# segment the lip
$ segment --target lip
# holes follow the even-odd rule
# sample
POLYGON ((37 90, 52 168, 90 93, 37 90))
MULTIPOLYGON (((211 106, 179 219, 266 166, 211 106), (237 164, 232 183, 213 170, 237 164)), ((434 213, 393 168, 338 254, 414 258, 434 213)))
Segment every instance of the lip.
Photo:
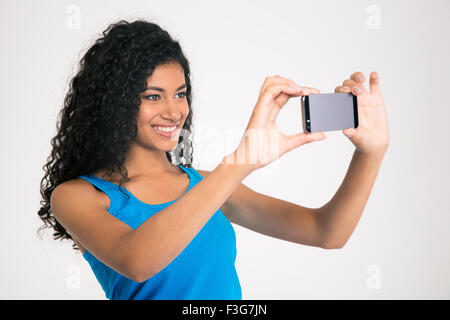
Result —
POLYGON ((170 125, 164 124, 158 125, 160 124, 150 125, 153 127, 175 127, 173 126, 179 127, 177 126, 181 123, 179 122, 178 122, 174 124, 168 124, 170 125))
MULTIPOLYGON (((161 130, 156 129, 154 125, 151 125, 152 129, 156 132, 155 133, 161 136, 170 138, 175 135, 177 134, 178 128, 179 123, 178 122, 177 127, 173 131, 169 132, 159 131, 161 130)), ((170 126, 160 126, 163 127, 173 127, 176 125, 172 125, 170 126)))

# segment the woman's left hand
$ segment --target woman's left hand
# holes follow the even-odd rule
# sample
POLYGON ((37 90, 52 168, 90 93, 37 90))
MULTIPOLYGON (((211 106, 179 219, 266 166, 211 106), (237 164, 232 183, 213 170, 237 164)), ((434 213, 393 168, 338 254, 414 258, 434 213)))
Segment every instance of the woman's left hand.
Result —
POLYGON ((350 140, 354 145, 358 151, 367 154, 379 153, 384 154, 388 148, 389 142, 389 130, 385 107, 379 84, 379 76, 377 72, 371 72, 369 82, 369 92, 364 86, 365 76, 360 72, 354 72, 349 79, 344 80, 341 86, 336 87, 335 93, 352 93, 357 96, 359 124, 357 128, 347 128, 342 131, 350 140))

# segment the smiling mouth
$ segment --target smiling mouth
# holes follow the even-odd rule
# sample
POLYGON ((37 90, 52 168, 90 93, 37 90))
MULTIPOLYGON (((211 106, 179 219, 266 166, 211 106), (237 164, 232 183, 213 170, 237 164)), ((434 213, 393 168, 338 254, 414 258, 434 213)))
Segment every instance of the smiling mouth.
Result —
POLYGON ((175 125, 171 127, 164 127, 154 126, 152 125, 153 130, 159 135, 165 137, 172 137, 176 133, 178 126, 179 125, 175 125))

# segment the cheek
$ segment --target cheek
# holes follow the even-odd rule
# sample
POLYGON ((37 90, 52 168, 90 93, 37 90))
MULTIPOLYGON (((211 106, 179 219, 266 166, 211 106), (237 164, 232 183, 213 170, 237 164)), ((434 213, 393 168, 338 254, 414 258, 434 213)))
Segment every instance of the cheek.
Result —
POLYGON ((141 108, 139 111, 136 123, 137 125, 138 135, 139 137, 146 136, 148 131, 149 123, 151 120, 153 116, 152 112, 150 111, 146 108, 141 108))
POLYGON ((183 107, 181 111, 184 117, 186 118, 189 114, 190 111, 188 103, 186 102, 183 106, 183 107))
POLYGON ((143 104, 140 109, 139 112, 139 118, 144 120, 148 120, 152 118, 155 114, 154 108, 151 108, 151 106, 148 106, 143 104))
POLYGON ((137 123, 143 125, 147 125, 155 115, 153 108, 148 107, 150 106, 141 105, 141 106, 138 113, 137 123))

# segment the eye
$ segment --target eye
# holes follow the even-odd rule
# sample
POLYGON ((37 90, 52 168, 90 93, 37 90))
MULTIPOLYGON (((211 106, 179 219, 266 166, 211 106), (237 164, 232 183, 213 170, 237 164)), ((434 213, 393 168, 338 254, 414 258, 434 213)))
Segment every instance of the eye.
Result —
POLYGON ((153 97, 159 97, 159 95, 155 94, 154 95, 150 95, 143 97, 148 100, 155 101, 155 99, 150 98, 153 97))
POLYGON ((177 94, 183 94, 182 98, 183 97, 187 96, 186 95, 186 92, 181 92, 177 94))
MULTIPOLYGON (((148 100, 154 101, 158 100, 160 96, 157 94, 152 94, 154 95, 148 95, 143 97, 148 100)), ((186 96, 186 92, 180 92, 176 95, 184 95, 182 96, 180 97, 183 98, 186 96)))

